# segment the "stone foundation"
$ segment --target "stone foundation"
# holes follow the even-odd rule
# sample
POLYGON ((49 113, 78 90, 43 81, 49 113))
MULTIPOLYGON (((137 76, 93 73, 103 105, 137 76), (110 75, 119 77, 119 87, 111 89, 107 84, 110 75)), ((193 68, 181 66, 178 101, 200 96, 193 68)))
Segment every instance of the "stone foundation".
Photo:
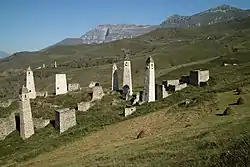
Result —
POLYGON ((130 115, 136 111, 136 107, 126 107, 124 110, 124 116, 126 117, 130 115))
POLYGON ((176 85, 172 86, 169 86, 169 90, 172 91, 179 91, 187 87, 187 84, 185 83, 183 84, 176 85))
POLYGON ((81 102, 77 104, 77 110, 80 111, 85 111, 90 110, 88 109, 94 105, 89 101, 90 102, 81 102))
POLYGON ((103 86, 95 86, 94 88, 93 86, 92 100, 91 101, 101 100, 103 98, 104 94, 102 87, 103 86))
POLYGON ((64 132, 70 128, 76 125, 76 120, 75 109, 72 109, 66 108, 64 109, 56 110, 55 127, 55 128, 59 130, 60 133, 63 133, 64 132))
POLYGON ((0 118, 0 140, 4 140, 9 134, 16 130, 16 124, 15 115, 13 112, 11 115, 5 118, 0 118))
POLYGON ((71 83, 69 84, 68 85, 68 91, 76 91, 80 89, 80 84, 78 83, 71 83))
POLYGON ((50 122, 50 120, 46 119, 45 120, 41 118, 33 118, 33 122, 35 130, 36 129, 41 129, 47 126, 50 122))

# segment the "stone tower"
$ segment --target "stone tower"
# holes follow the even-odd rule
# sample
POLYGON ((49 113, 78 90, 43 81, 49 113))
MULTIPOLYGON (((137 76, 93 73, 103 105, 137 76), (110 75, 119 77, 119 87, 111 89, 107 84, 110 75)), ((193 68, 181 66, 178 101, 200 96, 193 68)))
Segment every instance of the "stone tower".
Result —
POLYGON ((112 69, 112 90, 114 91, 119 90, 118 77, 118 69, 116 63, 114 63, 112 69))
POLYGON ((125 57, 124 63, 123 76, 123 87, 127 85, 129 87, 129 91, 130 91, 129 95, 132 95, 133 94, 132 87, 132 80, 131 67, 131 63, 127 54, 125 57))
POLYGON ((55 60, 54 64, 54 68, 57 68, 57 64, 55 60))
POLYGON ((57 95, 62 94, 66 94, 67 92, 67 85, 66 74, 56 74, 55 81, 55 94, 57 95))
POLYGON ((22 139, 26 139, 33 135, 34 133, 34 128, 32 116, 31 109, 29 94, 29 92, 27 88, 23 86, 20 91, 20 96, 19 94, 20 100, 20 135, 22 139))
POLYGON ((143 99, 144 102, 151 102, 155 101, 155 73, 154 62, 151 56, 146 60, 145 78, 144 82, 143 99))
POLYGON ((28 90, 29 94, 29 98, 34 99, 36 98, 36 95, 35 86, 33 72, 29 66, 28 69, 26 71, 26 87, 28 90))

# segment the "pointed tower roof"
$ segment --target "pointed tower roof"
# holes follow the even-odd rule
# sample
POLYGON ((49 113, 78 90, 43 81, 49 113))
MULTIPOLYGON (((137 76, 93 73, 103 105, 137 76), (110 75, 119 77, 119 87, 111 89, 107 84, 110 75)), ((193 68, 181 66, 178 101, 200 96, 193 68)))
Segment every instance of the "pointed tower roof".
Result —
POLYGON ((146 61, 147 65, 149 63, 154 63, 154 61, 150 55, 146 61))
POLYGON ((27 71, 32 71, 30 67, 30 65, 27 69, 27 71))
POLYGON ((117 69, 117 67, 116 63, 113 63, 113 68, 117 69))
POLYGON ((29 93, 28 89, 23 85, 19 92, 19 94, 24 94, 29 93))

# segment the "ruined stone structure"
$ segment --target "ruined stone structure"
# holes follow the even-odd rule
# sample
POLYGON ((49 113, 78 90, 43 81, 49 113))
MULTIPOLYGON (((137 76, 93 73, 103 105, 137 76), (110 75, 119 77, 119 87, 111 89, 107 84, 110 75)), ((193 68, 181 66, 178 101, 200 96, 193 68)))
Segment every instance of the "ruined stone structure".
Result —
POLYGON ((103 98, 104 94, 102 87, 103 86, 95 86, 94 88, 93 86, 92 100, 91 101, 101 100, 103 98))
POLYGON ((35 99, 36 97, 36 93, 34 79, 33 72, 29 66, 28 69, 26 71, 26 87, 28 90, 29 94, 29 98, 31 99, 35 99))
POLYGON ((91 89, 96 86, 99 86, 99 83, 94 81, 91 81, 89 85, 89 89, 90 87, 91 89))
POLYGON ((174 79, 176 80, 167 80, 163 81, 163 83, 165 86, 166 87, 170 86, 170 85, 174 86, 175 85, 179 85, 180 83, 179 79, 174 79))
POLYGON ((48 119, 37 118, 33 118, 33 122, 35 130, 36 129, 41 129, 47 126, 50 122, 50 120, 48 119))
POLYGON ((34 134, 34 128, 32 116, 31 107, 30 103, 29 92, 27 88, 23 86, 21 89, 20 94, 20 135, 22 139, 26 139, 28 138, 34 134))
POLYGON ((54 64, 54 68, 57 68, 57 64, 55 60, 54 64))
POLYGON ((135 106, 133 107, 126 107, 124 110, 124 116, 126 117, 130 115, 136 111, 136 107, 135 106))
POLYGON ((187 84, 185 83, 177 85, 170 85, 169 88, 170 91, 179 91, 187 87, 187 84))
POLYGON ((114 91, 119 90, 118 77, 118 69, 116 63, 114 63, 112 69, 112 90, 114 91))
POLYGON ((16 124, 15 117, 15 113, 13 112, 12 114, 5 118, 0 118, 0 140, 4 140, 9 134, 16 130, 16 124))
POLYGON ((63 108, 65 109, 62 109, 56 110, 55 127, 55 128, 59 130, 60 133, 62 133, 69 129, 70 128, 76 125, 76 120, 75 109, 63 108))
POLYGON ((161 100, 167 97, 168 95, 169 97, 169 93, 168 93, 164 84, 156 84, 155 86, 155 90, 156 100, 161 100))
POLYGON ((55 93, 56 95, 65 94, 67 93, 67 85, 66 74, 56 74, 55 81, 56 82, 55 87, 55 93))
POLYGON ((133 99, 132 105, 134 105, 139 104, 140 98, 140 92, 137 92, 133 99))
POLYGON ((45 63, 44 65, 43 63, 42 68, 46 68, 45 63))
POLYGON ((209 79, 209 70, 192 70, 191 72, 190 70, 189 80, 189 84, 196 86, 200 86, 201 83, 204 83, 208 81, 209 79))
POLYGON ((80 84, 78 83, 69 83, 68 86, 68 91, 76 91, 80 89, 80 84))
POLYGON ((126 84, 129 88, 130 92, 129 92, 132 97, 133 92, 132 87, 132 80, 131 67, 131 63, 127 55, 126 58, 124 62, 123 77, 123 88, 126 84))
POLYGON ((77 104, 77 110, 80 111, 85 111, 89 110, 90 107, 93 106, 93 102, 92 104, 90 100, 89 102, 81 102, 77 104))
POLYGON ((46 91, 42 92, 36 92, 36 96, 38 97, 42 97, 46 98, 48 96, 48 92, 46 91))
POLYGON ((146 60, 145 80, 144 80, 143 101, 146 102, 151 102, 155 101, 155 75, 154 62, 151 56, 146 60))

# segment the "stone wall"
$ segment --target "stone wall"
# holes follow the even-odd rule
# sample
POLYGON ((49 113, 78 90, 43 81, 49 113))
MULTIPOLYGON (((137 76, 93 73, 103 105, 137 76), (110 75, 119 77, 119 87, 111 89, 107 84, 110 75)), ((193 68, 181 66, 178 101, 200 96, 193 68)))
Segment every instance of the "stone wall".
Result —
POLYGON ((75 109, 74 109, 64 108, 66 109, 62 109, 56 110, 55 127, 55 128, 59 130, 60 133, 62 133, 69 129, 70 128, 76 125, 76 120, 75 109))
POLYGON ((207 82, 209 79, 209 70, 192 70, 191 72, 190 70, 189 80, 189 84, 196 86, 199 86, 201 82, 207 82))
POLYGON ((130 115, 134 112, 136 111, 136 107, 135 106, 133 107, 126 107, 124 110, 124 115, 125 117, 130 115))
POLYGON ((184 84, 174 85, 175 86, 170 85, 169 88, 170 91, 179 91, 187 87, 187 84, 186 83, 182 83, 184 84))
POLYGON ((41 129, 47 126, 50 122, 50 120, 48 119, 37 118, 33 118, 33 122, 35 130, 36 129, 41 129))
POLYGON ((176 80, 166 80, 161 83, 166 87, 170 86, 171 85, 179 85, 180 84, 179 79, 174 79, 176 80))
POLYGON ((95 86, 94 88, 93 86, 92 100, 90 101, 101 100, 103 98, 104 94, 102 87, 103 86, 95 86))
POLYGON ((81 102, 77 104, 77 110, 80 111, 86 111, 92 106, 94 105, 91 103, 91 101, 88 102, 81 102))
POLYGON ((5 118, 0 118, 0 140, 4 140, 9 134, 16 130, 16 124, 15 115, 13 112, 12 114, 5 118))
POLYGON ((68 91, 76 91, 80 89, 80 84, 78 83, 69 83, 68 86, 68 91))
POLYGON ((155 89, 156 99, 156 100, 160 100, 165 98, 170 95, 168 93, 166 90, 165 85, 161 84, 156 84, 155 87, 156 91, 155 89))
POLYGON ((41 92, 43 91, 39 92, 36 92, 36 96, 39 97, 45 97, 45 99, 48 95, 48 92, 47 91, 41 92))

